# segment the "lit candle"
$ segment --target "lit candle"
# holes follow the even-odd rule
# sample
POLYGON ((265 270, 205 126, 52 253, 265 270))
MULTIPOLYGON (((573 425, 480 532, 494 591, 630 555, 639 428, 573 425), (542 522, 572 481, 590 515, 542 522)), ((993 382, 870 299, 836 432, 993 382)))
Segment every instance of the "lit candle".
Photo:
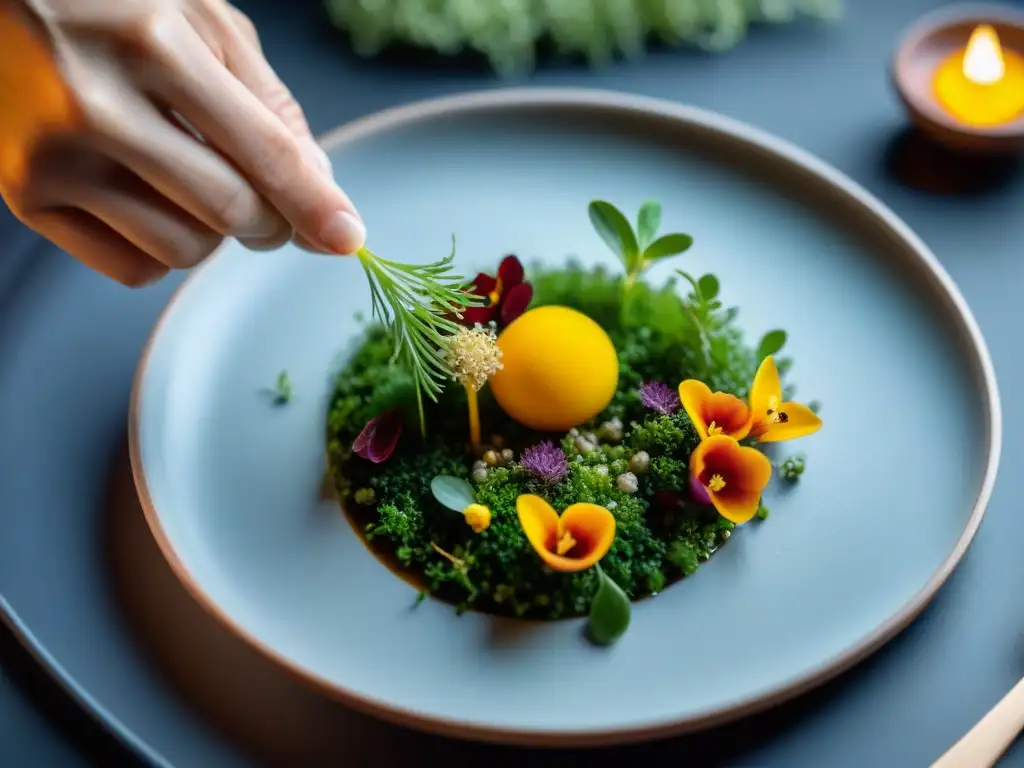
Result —
POLYGON ((954 52, 941 63, 935 74, 934 89, 939 102, 952 116, 969 125, 980 127, 992 127, 1007 124, 1024 115, 1024 56, 1012 50, 1003 49, 994 28, 986 23, 975 28, 965 49, 954 52))

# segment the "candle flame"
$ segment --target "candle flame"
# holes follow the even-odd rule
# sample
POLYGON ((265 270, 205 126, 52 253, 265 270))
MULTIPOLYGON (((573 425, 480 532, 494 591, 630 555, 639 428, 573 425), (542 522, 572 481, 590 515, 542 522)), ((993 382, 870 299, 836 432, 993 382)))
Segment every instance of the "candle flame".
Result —
POLYGON ((1005 65, 1001 46, 995 29, 991 25, 983 24, 975 28, 966 47, 963 59, 963 74, 969 80, 979 85, 991 85, 998 82, 1003 78, 1005 71, 1005 65))

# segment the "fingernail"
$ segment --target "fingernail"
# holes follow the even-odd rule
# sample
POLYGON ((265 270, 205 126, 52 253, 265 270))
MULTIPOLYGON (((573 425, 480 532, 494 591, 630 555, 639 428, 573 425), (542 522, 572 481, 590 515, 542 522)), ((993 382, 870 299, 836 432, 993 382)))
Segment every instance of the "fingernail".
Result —
POLYGON ((366 229, 364 225, 353 213, 346 211, 339 211, 334 214, 320 233, 320 241, 326 248, 335 253, 348 255, 354 253, 363 246, 366 238, 366 229))

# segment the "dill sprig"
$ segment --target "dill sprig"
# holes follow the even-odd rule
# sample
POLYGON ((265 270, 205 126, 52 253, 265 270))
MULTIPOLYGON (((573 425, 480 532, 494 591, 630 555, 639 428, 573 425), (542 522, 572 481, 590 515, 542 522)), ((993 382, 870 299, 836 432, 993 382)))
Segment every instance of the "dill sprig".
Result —
POLYGON ((399 361, 407 367, 415 383, 421 432, 425 435, 424 395, 435 401, 452 373, 446 358, 447 340, 462 328, 451 318, 460 317, 465 308, 478 305, 481 300, 467 291, 468 284, 463 277, 451 273, 455 252, 455 241, 453 236, 451 253, 441 260, 423 265, 402 264, 380 257, 364 247, 357 252, 357 256, 366 273, 370 285, 373 316, 388 329, 393 349, 392 362, 399 361))

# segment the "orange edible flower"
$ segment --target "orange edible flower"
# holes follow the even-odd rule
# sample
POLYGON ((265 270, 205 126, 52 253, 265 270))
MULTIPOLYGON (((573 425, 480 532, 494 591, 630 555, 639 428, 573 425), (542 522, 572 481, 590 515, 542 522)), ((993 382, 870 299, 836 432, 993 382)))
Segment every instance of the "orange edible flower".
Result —
POLYGON ((516 507, 519 520, 528 540, 541 558, 552 569, 563 572, 575 572, 582 571, 596 564, 608 551, 615 537, 615 519, 611 512, 604 507, 588 503, 579 503, 569 506, 560 516, 542 497, 525 493, 517 498, 516 507))
POLYGON ((736 396, 722 392, 712 392, 708 386, 699 380, 688 379, 679 384, 679 393, 682 404, 702 439, 710 436, 722 434, 740 440, 747 436, 751 428, 752 414, 746 403, 736 396))
POLYGON ((690 459, 690 471, 695 480, 705 487, 711 502, 721 515, 736 524, 745 523, 755 515, 759 506, 761 495, 771 476, 771 461, 755 448, 742 446, 734 439, 725 435, 712 435, 702 441, 692 453, 690 459))
POLYGON ((751 390, 750 405, 752 416, 752 422, 749 434, 760 442, 776 442, 794 439, 812 434, 821 428, 822 420, 804 404, 782 401, 782 388, 779 373, 772 357, 768 356, 762 361, 755 376, 751 390))

